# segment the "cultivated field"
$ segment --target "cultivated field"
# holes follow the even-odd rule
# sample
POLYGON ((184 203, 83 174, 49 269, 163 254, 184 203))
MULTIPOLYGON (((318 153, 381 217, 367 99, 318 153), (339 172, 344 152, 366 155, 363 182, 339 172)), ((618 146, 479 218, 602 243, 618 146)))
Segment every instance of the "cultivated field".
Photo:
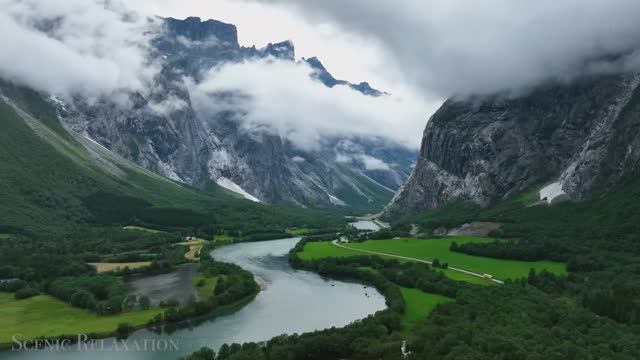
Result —
MULTIPOLYGON (((545 269, 556 274, 566 274, 566 264, 548 261, 527 262, 523 261, 498 259, 468 255, 450 251, 449 247, 454 240, 459 244, 470 242, 484 242, 493 241, 492 239, 473 237, 457 237, 455 238, 446 238, 424 239, 407 238, 388 240, 375 240, 358 243, 342 244, 351 248, 409 257, 430 261, 434 259, 439 259, 441 263, 446 261, 450 266, 482 274, 490 274, 499 279, 515 279, 527 276, 531 268, 541 271, 545 269)), ((363 253, 338 247, 328 242, 306 244, 305 250, 298 255, 303 259, 314 259, 326 257, 338 257, 363 255, 363 253)), ((460 273, 455 273, 449 270, 444 273, 452 279, 487 283, 481 279, 460 273)))
MULTIPOLYGON (((304 251, 298 254, 299 257, 304 260, 310 260, 328 257, 340 257, 363 256, 368 256, 368 254, 338 247, 329 242, 313 242, 306 244, 304 251)), ((489 285, 493 284, 492 282, 473 276, 450 270, 441 270, 446 276, 452 279, 480 285, 489 285)), ((403 260, 396 259, 400 261, 405 261, 403 260)))
POLYGON ((199 260, 200 254, 200 252, 202 248, 207 241, 203 239, 197 239, 193 241, 192 241, 177 243, 177 245, 189 246, 189 248, 188 252, 184 255, 186 259, 190 260, 195 261, 199 260))

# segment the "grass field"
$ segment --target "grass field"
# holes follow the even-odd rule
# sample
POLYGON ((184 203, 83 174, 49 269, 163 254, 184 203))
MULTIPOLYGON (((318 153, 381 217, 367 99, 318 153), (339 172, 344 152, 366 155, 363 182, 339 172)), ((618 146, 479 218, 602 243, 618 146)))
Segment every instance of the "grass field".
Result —
POLYGON ((161 308, 125 313, 113 316, 99 316, 93 313, 73 307, 66 303, 46 295, 42 295, 24 300, 15 300, 13 294, 5 293, 0 293, 0 343, 10 343, 14 334, 21 334, 22 339, 32 339, 38 337, 53 337, 63 335, 71 335, 83 333, 106 333, 115 331, 118 325, 125 322, 132 326, 144 325, 156 315, 162 312, 161 308))
MULTIPOLYGON (((457 238, 420 239, 407 238, 388 240, 378 240, 346 244, 346 246, 359 249, 416 258, 430 261, 437 258, 442 262, 448 262, 450 266, 482 274, 486 273, 491 274, 500 279, 513 279, 527 276, 531 267, 539 271, 544 269, 557 274, 566 274, 566 266, 561 263, 546 261, 531 262, 488 258, 468 255, 450 251, 449 246, 455 240, 459 245, 468 242, 485 242, 494 240, 484 238, 468 237, 459 237, 457 238)), ((304 260, 332 257, 357 256, 364 254, 347 250, 349 249, 340 248, 328 242, 313 242, 306 245, 304 251, 298 255, 304 260)), ((444 273, 453 279, 467 281, 484 285, 488 282, 478 278, 449 270, 444 273)))
POLYGON ((429 314, 440 304, 453 301, 454 300, 440 295, 426 293, 416 289, 400 287, 400 291, 405 301, 405 311, 402 320, 403 328, 405 331, 410 329, 416 322, 426 319, 429 314))
POLYGON ((213 296, 213 293, 218 281, 218 277, 209 277, 199 274, 192 278, 192 285, 198 292, 199 297, 203 300, 208 299, 213 296), (203 286, 196 286, 202 279, 205 282, 203 286))
POLYGON ((151 261, 145 261, 141 262, 137 262, 117 263, 88 263, 96 268, 97 272, 101 273, 127 268, 132 269, 136 269, 146 267, 151 265, 151 261))
POLYGON ((7 239, 11 236, 8 234, 4 234, 0 233, 0 240, 7 239))
MULTIPOLYGON (((331 257, 342 257, 361 256, 366 254, 338 247, 329 242, 312 242, 306 244, 304 251, 298 254, 299 257, 304 260, 310 260, 331 257)), ((493 284, 492 282, 473 276, 450 270, 444 270, 443 273, 450 278, 459 281, 463 281, 474 284, 483 285, 489 285, 493 284)), ((405 260, 397 259, 401 262, 405 260)))
POLYGON ((454 240, 459 244, 471 242, 488 242, 494 240, 485 238, 469 237, 458 237, 456 238, 418 239, 408 238, 347 244, 348 247, 396 255, 412 257, 425 260, 438 259, 442 262, 447 262, 451 266, 482 274, 487 273, 501 279, 513 279, 527 276, 531 268, 540 271, 544 269, 556 274, 566 274, 566 264, 548 261, 531 262, 488 258, 468 255, 450 251, 449 247, 454 240))

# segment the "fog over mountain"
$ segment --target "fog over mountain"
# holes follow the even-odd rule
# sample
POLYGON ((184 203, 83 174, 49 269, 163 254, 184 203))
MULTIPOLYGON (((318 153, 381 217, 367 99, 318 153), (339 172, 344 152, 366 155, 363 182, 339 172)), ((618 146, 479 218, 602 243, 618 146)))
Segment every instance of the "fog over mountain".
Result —
MULTIPOLYGON (((96 1, 72 0, 60 2, 43 2, 35 0, 0 0, 0 30, 8 35, 8 41, 0 57, 0 76, 68 100, 77 95, 94 102, 105 96, 125 107, 132 105, 128 93, 134 92, 146 96, 158 91, 162 92, 165 85, 156 80, 167 60, 152 53, 151 41, 161 33, 163 23, 152 13, 134 12, 121 1, 96 1)), ((207 66, 198 69, 198 81, 215 76, 217 81, 204 81, 195 87, 191 73, 174 80, 187 86, 196 98, 208 87, 214 86, 216 90, 242 90, 248 97, 243 106, 247 106, 248 114, 236 119, 246 128, 265 128, 284 137, 305 148, 317 148, 321 136, 380 136, 416 150, 420 141, 415 131, 422 127, 433 105, 414 91, 394 93, 375 100, 364 98, 357 92, 347 88, 330 91, 308 76, 315 70, 306 63, 249 60, 213 69, 207 66)), ((151 103, 148 108, 155 113, 165 113, 185 106, 178 98, 169 98, 160 103, 151 103)), ((183 43, 189 46, 214 45, 203 43, 183 43)))
POLYGON ((640 15, 640 3, 633 0, 608 0, 525 1, 501 0, 486 2, 455 0, 349 1, 349 6, 338 0, 317 1, 311 0, 257 0, 262 3, 285 5, 313 21, 332 21, 346 31, 377 39, 384 49, 389 64, 394 64, 407 81, 419 85, 424 91, 444 97, 504 92, 517 94, 550 80, 566 82, 584 75, 622 72, 640 69, 640 32, 636 23, 640 15))
POLYGON ((93 98, 130 91, 147 92, 153 84, 153 78, 160 72, 160 66, 147 56, 151 32, 159 28, 157 21, 130 12, 118 2, 87 1, 81 0, 49 1, 25 0, 0 0, 0 29, 5 39, 0 58, 0 76, 43 91, 66 97, 78 94, 93 98))
POLYGON ((102 145, 120 155, 170 179, 207 189, 214 183, 254 200, 318 207, 349 207, 363 211, 380 209, 409 175, 419 141, 415 130, 422 127, 429 109, 415 94, 391 94, 375 89, 362 79, 352 82, 334 78, 318 58, 297 59, 292 41, 273 42, 262 48, 240 45, 236 25, 195 17, 184 19, 164 18, 142 12, 134 12, 122 2, 73 0, 54 4, 32 0, 2 1, 2 29, 9 35, 7 49, 0 57, 0 80, 36 89, 57 108, 59 120, 70 130, 102 145))

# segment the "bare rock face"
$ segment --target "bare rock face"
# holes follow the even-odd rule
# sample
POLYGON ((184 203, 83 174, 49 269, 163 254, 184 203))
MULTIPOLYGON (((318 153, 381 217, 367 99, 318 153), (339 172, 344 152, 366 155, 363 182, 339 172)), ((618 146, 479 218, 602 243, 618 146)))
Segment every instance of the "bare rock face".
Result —
MULTIPOLYGON (((385 143, 379 139, 355 139, 333 138, 322 139, 323 147, 316 151, 305 151, 295 148, 285 139, 266 132, 249 134, 241 128, 234 115, 224 108, 204 114, 198 111, 183 83, 185 76, 197 83, 210 68, 226 63, 240 62, 257 58, 274 57, 284 61, 295 61, 295 50, 291 42, 272 43, 262 49, 239 46, 236 26, 213 20, 203 21, 199 18, 175 19, 163 19, 162 32, 154 36, 149 56, 163 65, 151 94, 129 94, 127 99, 134 106, 119 106, 114 99, 102 99, 96 103, 79 99, 70 104, 58 104, 61 119, 66 126, 126 158, 168 178, 195 186, 204 187, 216 182, 232 183, 259 200, 270 203, 285 203, 314 207, 348 206, 360 211, 379 210, 390 200, 394 192, 407 179, 416 154, 397 145, 385 143), (374 157, 389 165, 388 169, 368 168, 362 159, 364 155, 374 157), (348 160, 341 162, 336 161, 339 154, 348 160)), ((336 81, 326 86, 348 86, 366 96, 379 96, 383 94, 365 83, 358 85, 336 79, 316 60, 325 75, 336 81)), ((222 94, 230 97, 242 94, 222 94)))
POLYGON ((400 214, 436 207, 454 199, 470 200, 482 206, 538 183, 558 182, 562 190, 571 198, 582 199, 617 182, 625 175, 635 170, 640 156, 639 130, 640 122, 640 77, 637 73, 585 79, 569 85, 556 85, 539 88, 526 95, 514 98, 496 96, 470 99, 464 101, 448 100, 432 117, 426 127, 417 164, 409 179, 387 207, 387 214, 400 214))

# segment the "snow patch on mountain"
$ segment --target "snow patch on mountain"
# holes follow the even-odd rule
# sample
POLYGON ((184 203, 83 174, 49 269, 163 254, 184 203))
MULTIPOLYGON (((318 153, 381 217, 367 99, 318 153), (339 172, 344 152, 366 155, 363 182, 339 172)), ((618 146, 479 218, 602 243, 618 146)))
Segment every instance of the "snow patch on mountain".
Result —
POLYGON ((219 185, 229 190, 241 195, 246 199, 256 202, 261 202, 258 198, 252 195, 243 189, 238 185, 231 180, 224 177, 222 177, 215 181, 219 185))
POLYGON ((553 200, 562 195, 566 195, 565 191, 562 188, 562 182, 555 182, 548 185, 539 191, 540 199, 547 201, 547 203, 551 204, 553 200))
POLYGON ((345 202, 338 198, 330 194, 328 194, 330 200, 333 205, 340 206, 346 206, 347 204, 345 202))

